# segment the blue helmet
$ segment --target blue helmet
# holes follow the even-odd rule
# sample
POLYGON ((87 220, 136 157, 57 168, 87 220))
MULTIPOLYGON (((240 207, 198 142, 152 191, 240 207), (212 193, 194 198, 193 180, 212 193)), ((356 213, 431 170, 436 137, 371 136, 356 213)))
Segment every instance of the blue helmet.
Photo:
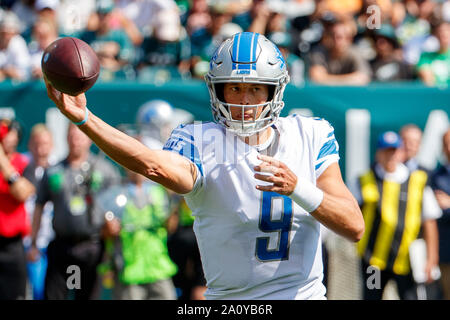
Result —
POLYGON ((161 141, 165 139, 165 131, 171 130, 167 127, 170 127, 174 112, 174 109, 171 104, 163 100, 155 99, 156 100, 151 100, 145 103, 139 107, 137 114, 136 122, 139 130, 142 134, 146 135, 161 141))
POLYGON ((151 100, 143 104, 139 109, 137 113, 136 123, 139 131, 144 138, 152 138, 164 143, 174 128, 181 124, 191 123, 194 119, 193 115, 189 112, 185 110, 173 107, 171 104, 164 100, 158 99, 151 100))

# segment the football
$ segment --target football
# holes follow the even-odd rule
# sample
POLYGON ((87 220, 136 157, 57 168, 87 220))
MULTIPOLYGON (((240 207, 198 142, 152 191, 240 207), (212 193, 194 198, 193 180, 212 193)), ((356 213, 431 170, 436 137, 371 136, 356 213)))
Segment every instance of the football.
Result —
POLYGON ((65 37, 57 40, 50 44, 44 51, 41 62, 41 67, 44 75, 54 88, 64 93, 75 96, 85 92, 93 86, 99 76, 100 70, 100 64, 97 55, 89 45, 83 41, 79 39, 71 37, 65 37))

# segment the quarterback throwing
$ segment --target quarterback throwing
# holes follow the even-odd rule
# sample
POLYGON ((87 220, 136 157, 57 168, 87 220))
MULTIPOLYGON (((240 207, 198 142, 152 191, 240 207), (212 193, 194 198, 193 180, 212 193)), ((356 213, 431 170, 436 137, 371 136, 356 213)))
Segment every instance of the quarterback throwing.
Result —
POLYGON ((245 32, 236 35, 220 44, 212 58, 206 80, 210 95, 214 122, 198 123, 182 125, 175 129, 162 150, 151 150, 136 140, 113 128, 87 110, 85 94, 73 97, 60 93, 47 83, 48 94, 63 114, 76 124, 107 154, 118 163, 184 196, 195 217, 194 229, 198 242, 208 289, 204 295, 209 299, 325 299, 327 289, 322 285, 323 271, 321 252, 320 223, 337 233, 353 241, 359 241, 364 231, 364 222, 358 204, 343 182, 338 163, 339 149, 332 126, 324 119, 299 116, 279 117, 284 106, 283 93, 289 79, 285 60, 276 46, 261 34, 245 32))

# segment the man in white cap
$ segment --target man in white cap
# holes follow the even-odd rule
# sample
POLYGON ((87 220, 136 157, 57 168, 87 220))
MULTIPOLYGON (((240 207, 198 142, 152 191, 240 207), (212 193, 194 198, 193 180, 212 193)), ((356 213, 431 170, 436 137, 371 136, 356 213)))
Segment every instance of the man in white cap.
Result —
POLYGON ((39 12, 43 10, 50 10, 57 11, 57 10, 59 6, 59 0, 36 0, 35 5, 35 9, 38 13, 39 12))
POLYGON ((26 80, 29 72, 30 58, 25 40, 19 35, 20 25, 20 21, 14 13, 5 11, 0 20, 0 82, 8 78, 18 80, 26 80))
POLYGON ((58 25, 57 17, 58 13, 59 5, 59 0, 36 0, 35 5, 35 10, 38 19, 40 18, 49 20, 58 25))
POLYGON ((166 41, 174 41, 178 40, 179 36, 180 21, 178 8, 174 0, 146 0, 140 1, 120 0, 116 2, 117 8, 122 12, 124 16, 131 20, 136 26, 145 38, 146 37, 152 35, 155 31, 155 29, 160 29, 162 30, 169 29, 169 31, 163 31, 160 35, 166 41))

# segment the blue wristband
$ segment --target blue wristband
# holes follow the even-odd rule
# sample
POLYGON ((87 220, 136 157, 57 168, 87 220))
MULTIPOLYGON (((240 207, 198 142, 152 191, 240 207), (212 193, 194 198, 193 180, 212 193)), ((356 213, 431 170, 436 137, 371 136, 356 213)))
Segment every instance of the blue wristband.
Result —
POLYGON ((74 124, 80 126, 78 125, 82 125, 87 122, 89 113, 89 111, 87 107, 85 109, 85 115, 84 119, 80 122, 73 122, 74 124))

